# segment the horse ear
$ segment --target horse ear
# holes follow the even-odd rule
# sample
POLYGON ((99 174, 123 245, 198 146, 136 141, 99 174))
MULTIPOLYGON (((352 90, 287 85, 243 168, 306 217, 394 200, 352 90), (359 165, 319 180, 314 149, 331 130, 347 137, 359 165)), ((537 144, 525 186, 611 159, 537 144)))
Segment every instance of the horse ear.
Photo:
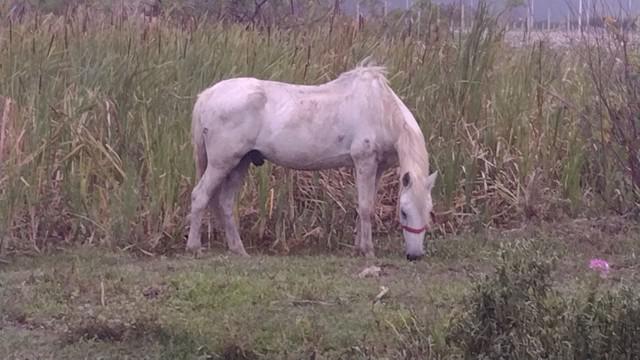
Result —
POLYGON ((403 187, 407 188, 411 185, 411 181, 409 172, 406 172, 402 177, 402 183, 403 187))
POLYGON ((438 171, 435 171, 435 172, 428 176, 426 183, 427 189, 430 191, 433 187, 438 176, 438 171))

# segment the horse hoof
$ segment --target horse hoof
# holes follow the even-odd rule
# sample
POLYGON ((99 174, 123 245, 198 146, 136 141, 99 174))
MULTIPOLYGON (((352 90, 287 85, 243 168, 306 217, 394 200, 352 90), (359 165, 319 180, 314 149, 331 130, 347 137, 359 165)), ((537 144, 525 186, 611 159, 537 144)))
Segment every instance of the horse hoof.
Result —
POLYGON ((249 258, 250 256, 244 249, 238 250, 230 249, 230 252, 234 255, 244 258, 249 258))
POLYGON ((198 254, 202 252, 202 249, 200 245, 195 245, 187 244, 185 250, 187 253, 191 253, 198 254))
POLYGON ((367 258, 375 258, 374 251, 371 249, 358 249, 358 251, 359 255, 364 257, 367 258))

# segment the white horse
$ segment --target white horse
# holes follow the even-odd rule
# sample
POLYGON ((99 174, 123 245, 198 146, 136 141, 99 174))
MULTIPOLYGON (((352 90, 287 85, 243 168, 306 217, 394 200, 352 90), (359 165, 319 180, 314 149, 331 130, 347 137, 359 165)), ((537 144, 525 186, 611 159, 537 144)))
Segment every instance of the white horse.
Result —
POLYGON ((186 247, 187 251, 197 251, 201 248, 200 232, 203 213, 209 203, 218 223, 223 224, 228 248, 235 254, 248 256, 242 243, 232 212, 236 194, 251 163, 259 167, 266 159, 277 165, 300 170, 318 170, 342 167, 354 167, 358 196, 359 227, 355 241, 356 250, 368 257, 374 257, 371 228, 374 200, 380 177, 386 169, 398 165, 401 184, 398 205, 405 243, 406 258, 412 261, 422 257, 425 232, 429 231, 433 221, 431 192, 437 177, 437 171, 429 176, 429 162, 423 134, 413 115, 389 86, 385 68, 366 64, 366 59, 354 69, 342 74, 335 80, 316 86, 299 85, 244 77, 224 80, 200 93, 193 109, 192 134, 198 181, 192 192, 189 234, 186 247))

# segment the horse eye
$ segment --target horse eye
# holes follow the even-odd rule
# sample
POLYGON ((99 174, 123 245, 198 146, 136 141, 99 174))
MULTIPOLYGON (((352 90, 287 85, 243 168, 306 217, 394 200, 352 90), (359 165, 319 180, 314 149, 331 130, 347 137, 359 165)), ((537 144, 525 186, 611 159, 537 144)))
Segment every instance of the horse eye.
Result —
POLYGON ((407 216, 404 210, 401 210, 401 215, 404 220, 405 218, 406 220, 407 216))

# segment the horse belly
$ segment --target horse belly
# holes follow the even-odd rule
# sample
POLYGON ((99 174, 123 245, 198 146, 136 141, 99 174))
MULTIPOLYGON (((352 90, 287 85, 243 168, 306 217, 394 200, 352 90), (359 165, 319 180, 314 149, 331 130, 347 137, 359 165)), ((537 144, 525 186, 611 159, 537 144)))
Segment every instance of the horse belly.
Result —
POLYGON ((343 115, 334 98, 312 97, 303 97, 287 98, 281 95, 287 101, 273 102, 268 102, 263 113, 261 130, 256 143, 257 149, 270 161, 276 164, 290 168, 302 170, 321 170, 349 166, 353 166, 351 155, 351 147, 357 128, 349 118, 343 115))
POLYGON ((353 166, 353 163, 350 152, 350 146, 339 143, 345 139, 339 136, 334 138, 329 137, 303 138, 292 136, 287 136, 283 134, 283 136, 277 136, 270 139, 269 144, 264 144, 257 148, 266 159, 278 165, 299 170, 319 170, 353 166))

